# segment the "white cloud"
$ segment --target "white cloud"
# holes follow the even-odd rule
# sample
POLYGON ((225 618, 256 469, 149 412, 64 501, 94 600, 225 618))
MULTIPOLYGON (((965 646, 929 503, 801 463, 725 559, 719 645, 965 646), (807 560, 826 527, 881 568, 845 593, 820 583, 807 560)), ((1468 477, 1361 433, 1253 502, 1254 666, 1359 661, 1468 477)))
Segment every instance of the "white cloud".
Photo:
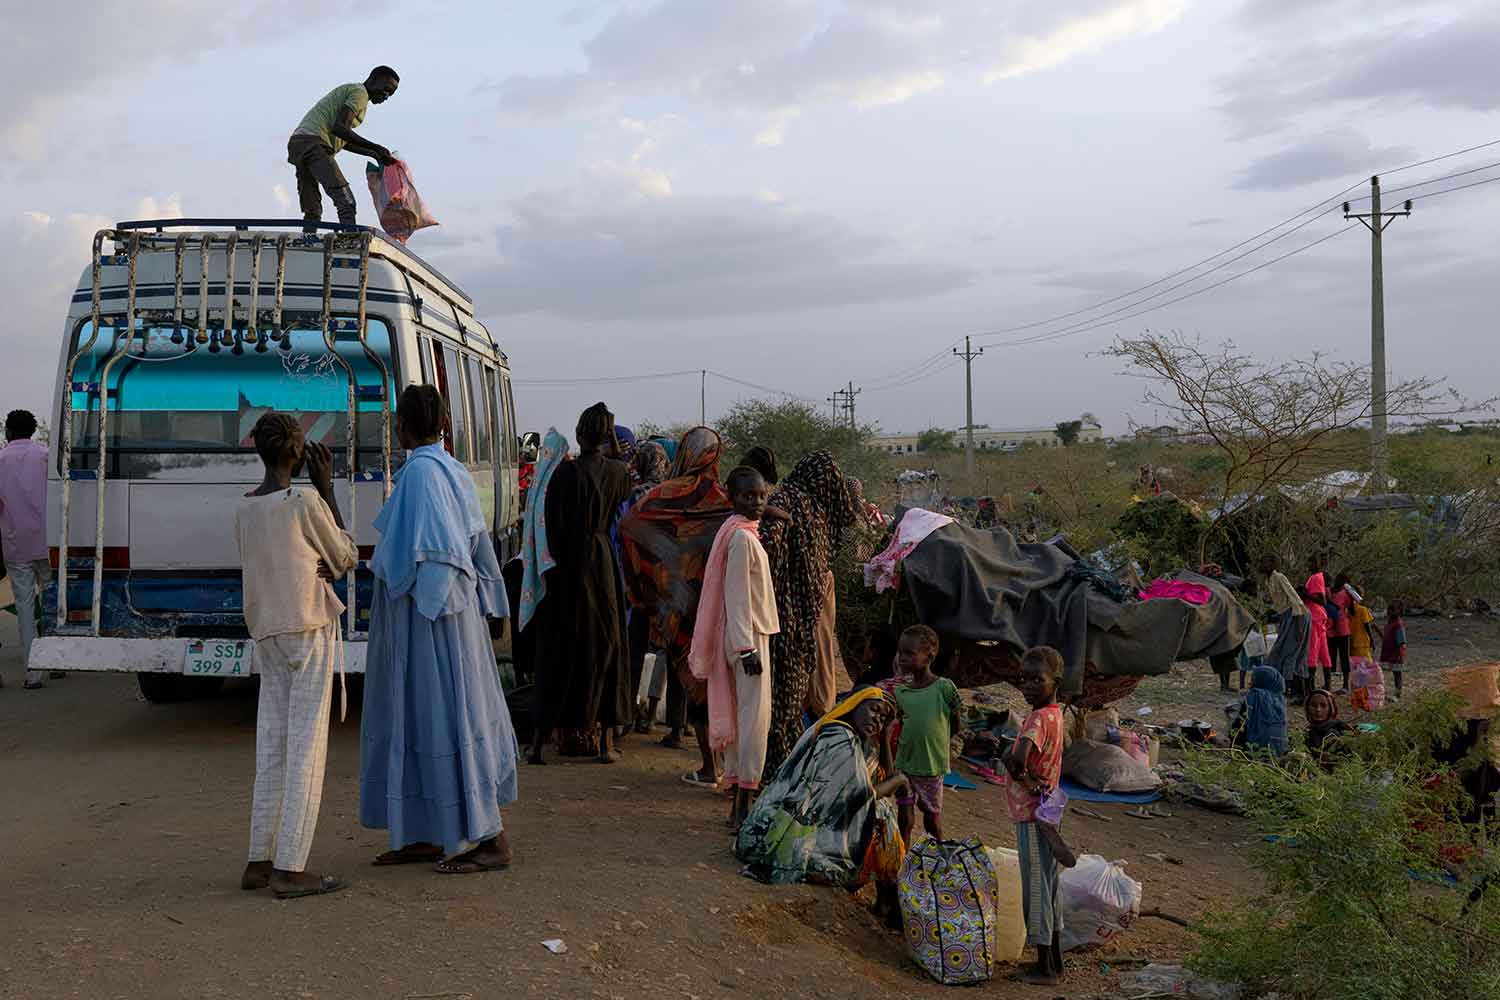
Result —
POLYGON ((587 69, 556 74, 514 76, 496 86, 503 109, 543 116, 604 107, 632 98, 665 94, 739 109, 772 111, 773 117, 756 137, 758 145, 778 145, 785 140, 785 109, 831 104, 870 108, 907 101, 942 88, 951 77, 966 76, 991 82, 1047 68, 1131 36, 1158 30, 1179 17, 1189 0, 1021 0, 1003 5, 984 0, 775 0, 727 4, 717 0, 660 0, 621 7, 584 46, 587 69))
POLYGON ((135 218, 150 219, 169 219, 186 218, 181 203, 181 195, 175 193, 166 196, 161 199, 148 195, 139 202, 135 218))
POLYGON ((1078 55, 1093 51, 1118 40, 1159 30, 1176 20, 1187 8, 1187 0, 1136 0, 1129 3, 1120 4, 1095 14, 1069 19, 1043 35, 1017 38, 1011 45, 1005 57, 986 74, 986 82, 992 82, 1052 68, 1078 55))
POLYGON ((7 2, 2 27, 7 41, 5 58, 0 61, 0 90, 6 97, 0 104, 0 161, 37 161, 46 154, 56 121, 66 119, 67 102, 109 82, 217 51, 226 47, 254 45, 279 38, 288 23, 306 27, 350 17, 367 16, 383 8, 387 0, 339 0, 308 6, 296 0, 257 0, 253 3, 221 5, 173 0, 136 0, 127 4, 106 0, 73 0, 64 4, 7 2), (174 58, 132 63, 128 71, 122 68, 122 52, 172 52, 174 58))
POLYGON ((785 143, 786 131, 791 122, 802 115, 801 108, 790 107, 777 110, 770 115, 763 126, 754 137, 755 145, 766 147, 779 147, 785 143))
POLYGON ((290 213, 296 202, 286 186, 280 182, 272 185, 271 194, 279 210, 283 213, 290 213))
POLYGON ((672 319, 769 313, 922 297, 962 287, 976 279, 970 266, 922 256, 889 236, 854 229, 830 215, 797 210, 774 197, 642 197, 638 178, 619 171, 588 171, 585 182, 563 189, 535 192, 511 204, 514 222, 499 229, 498 252, 472 257, 465 283, 482 302, 501 303, 505 313, 544 312, 585 319, 672 319))

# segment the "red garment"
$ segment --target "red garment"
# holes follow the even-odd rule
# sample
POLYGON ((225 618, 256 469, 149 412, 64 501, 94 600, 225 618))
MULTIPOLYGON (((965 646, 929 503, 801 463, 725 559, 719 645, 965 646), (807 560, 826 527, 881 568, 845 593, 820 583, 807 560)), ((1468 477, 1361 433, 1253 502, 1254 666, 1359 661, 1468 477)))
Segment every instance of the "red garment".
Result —
POLYGON ((1331 669, 1332 665, 1328 642, 1329 628, 1329 619, 1321 601, 1310 599, 1305 602, 1310 618, 1310 637, 1307 661, 1309 669, 1319 667, 1331 669))
POLYGON ((1041 797, 1040 791, 1049 791, 1056 788, 1060 782, 1064 739, 1064 726, 1061 706, 1054 703, 1032 711, 1023 722, 1017 741, 1030 740, 1035 748, 1027 756, 1024 770, 1030 781, 1023 783, 1011 779, 1006 788, 1007 806, 1013 822, 1034 822, 1041 797))
POLYGON ((1352 635, 1350 616, 1353 600, 1346 590, 1340 589, 1330 595, 1328 600, 1339 608, 1340 614, 1337 620, 1331 621, 1329 633, 1330 637, 1346 637, 1352 635))

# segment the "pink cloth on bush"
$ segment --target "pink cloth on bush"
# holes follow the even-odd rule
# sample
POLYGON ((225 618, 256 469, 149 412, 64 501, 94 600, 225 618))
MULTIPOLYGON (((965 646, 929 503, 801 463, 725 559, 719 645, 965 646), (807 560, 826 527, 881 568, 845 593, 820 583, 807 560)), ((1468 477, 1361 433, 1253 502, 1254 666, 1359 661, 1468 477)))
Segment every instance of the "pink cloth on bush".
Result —
POLYGON ((1158 578, 1139 593, 1142 600, 1177 599, 1196 605, 1205 605, 1212 599, 1213 593, 1211 589, 1203 585, 1158 578))

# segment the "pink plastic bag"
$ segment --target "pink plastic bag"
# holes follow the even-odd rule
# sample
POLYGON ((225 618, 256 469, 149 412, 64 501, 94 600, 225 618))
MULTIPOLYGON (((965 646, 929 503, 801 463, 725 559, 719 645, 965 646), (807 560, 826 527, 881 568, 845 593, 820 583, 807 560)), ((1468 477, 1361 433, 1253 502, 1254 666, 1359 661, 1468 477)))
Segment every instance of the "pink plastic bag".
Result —
POLYGON ((1351 705, 1358 711, 1375 711, 1381 709, 1385 702, 1385 688, 1382 667, 1365 657, 1354 658, 1351 680, 1351 705))
POLYGON ((398 160, 383 168, 372 163, 367 166, 366 177, 382 228, 391 237, 404 244, 414 231, 439 224, 427 211, 412 181, 411 174, 405 161, 398 160))

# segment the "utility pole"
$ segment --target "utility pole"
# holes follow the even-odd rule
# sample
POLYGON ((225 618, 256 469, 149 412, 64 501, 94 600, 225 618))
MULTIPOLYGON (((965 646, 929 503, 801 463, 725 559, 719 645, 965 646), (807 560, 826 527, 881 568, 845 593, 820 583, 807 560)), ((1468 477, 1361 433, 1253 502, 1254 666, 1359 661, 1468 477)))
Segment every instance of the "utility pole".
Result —
POLYGON ((833 422, 836 426, 841 422, 840 413, 846 410, 846 392, 842 387, 835 390, 828 399, 832 407, 833 418, 833 422))
POLYGON ((968 476, 973 477, 975 469, 973 426, 972 363, 974 359, 982 355, 984 351, 982 347, 976 350, 972 349, 969 336, 965 336, 965 350, 961 353, 954 347, 953 354, 964 359, 965 363, 966 401, 966 423, 965 427, 966 437, 965 447, 966 457, 966 472, 968 476))
POLYGON ((700 370, 700 426, 706 426, 706 370, 700 370))
POLYGON ((1385 493, 1388 489, 1387 464, 1387 405, 1385 339, 1383 293, 1383 232, 1397 217, 1410 216, 1412 201, 1406 200, 1401 211, 1382 212, 1379 176, 1371 176, 1371 209, 1369 213, 1351 213, 1349 201, 1343 204, 1344 218, 1357 219, 1372 233, 1371 270, 1371 469, 1369 493, 1385 493))
POLYGON ((855 397, 862 393, 862 389, 855 388, 851 380, 844 391, 845 405, 850 431, 857 430, 855 411, 855 397))

